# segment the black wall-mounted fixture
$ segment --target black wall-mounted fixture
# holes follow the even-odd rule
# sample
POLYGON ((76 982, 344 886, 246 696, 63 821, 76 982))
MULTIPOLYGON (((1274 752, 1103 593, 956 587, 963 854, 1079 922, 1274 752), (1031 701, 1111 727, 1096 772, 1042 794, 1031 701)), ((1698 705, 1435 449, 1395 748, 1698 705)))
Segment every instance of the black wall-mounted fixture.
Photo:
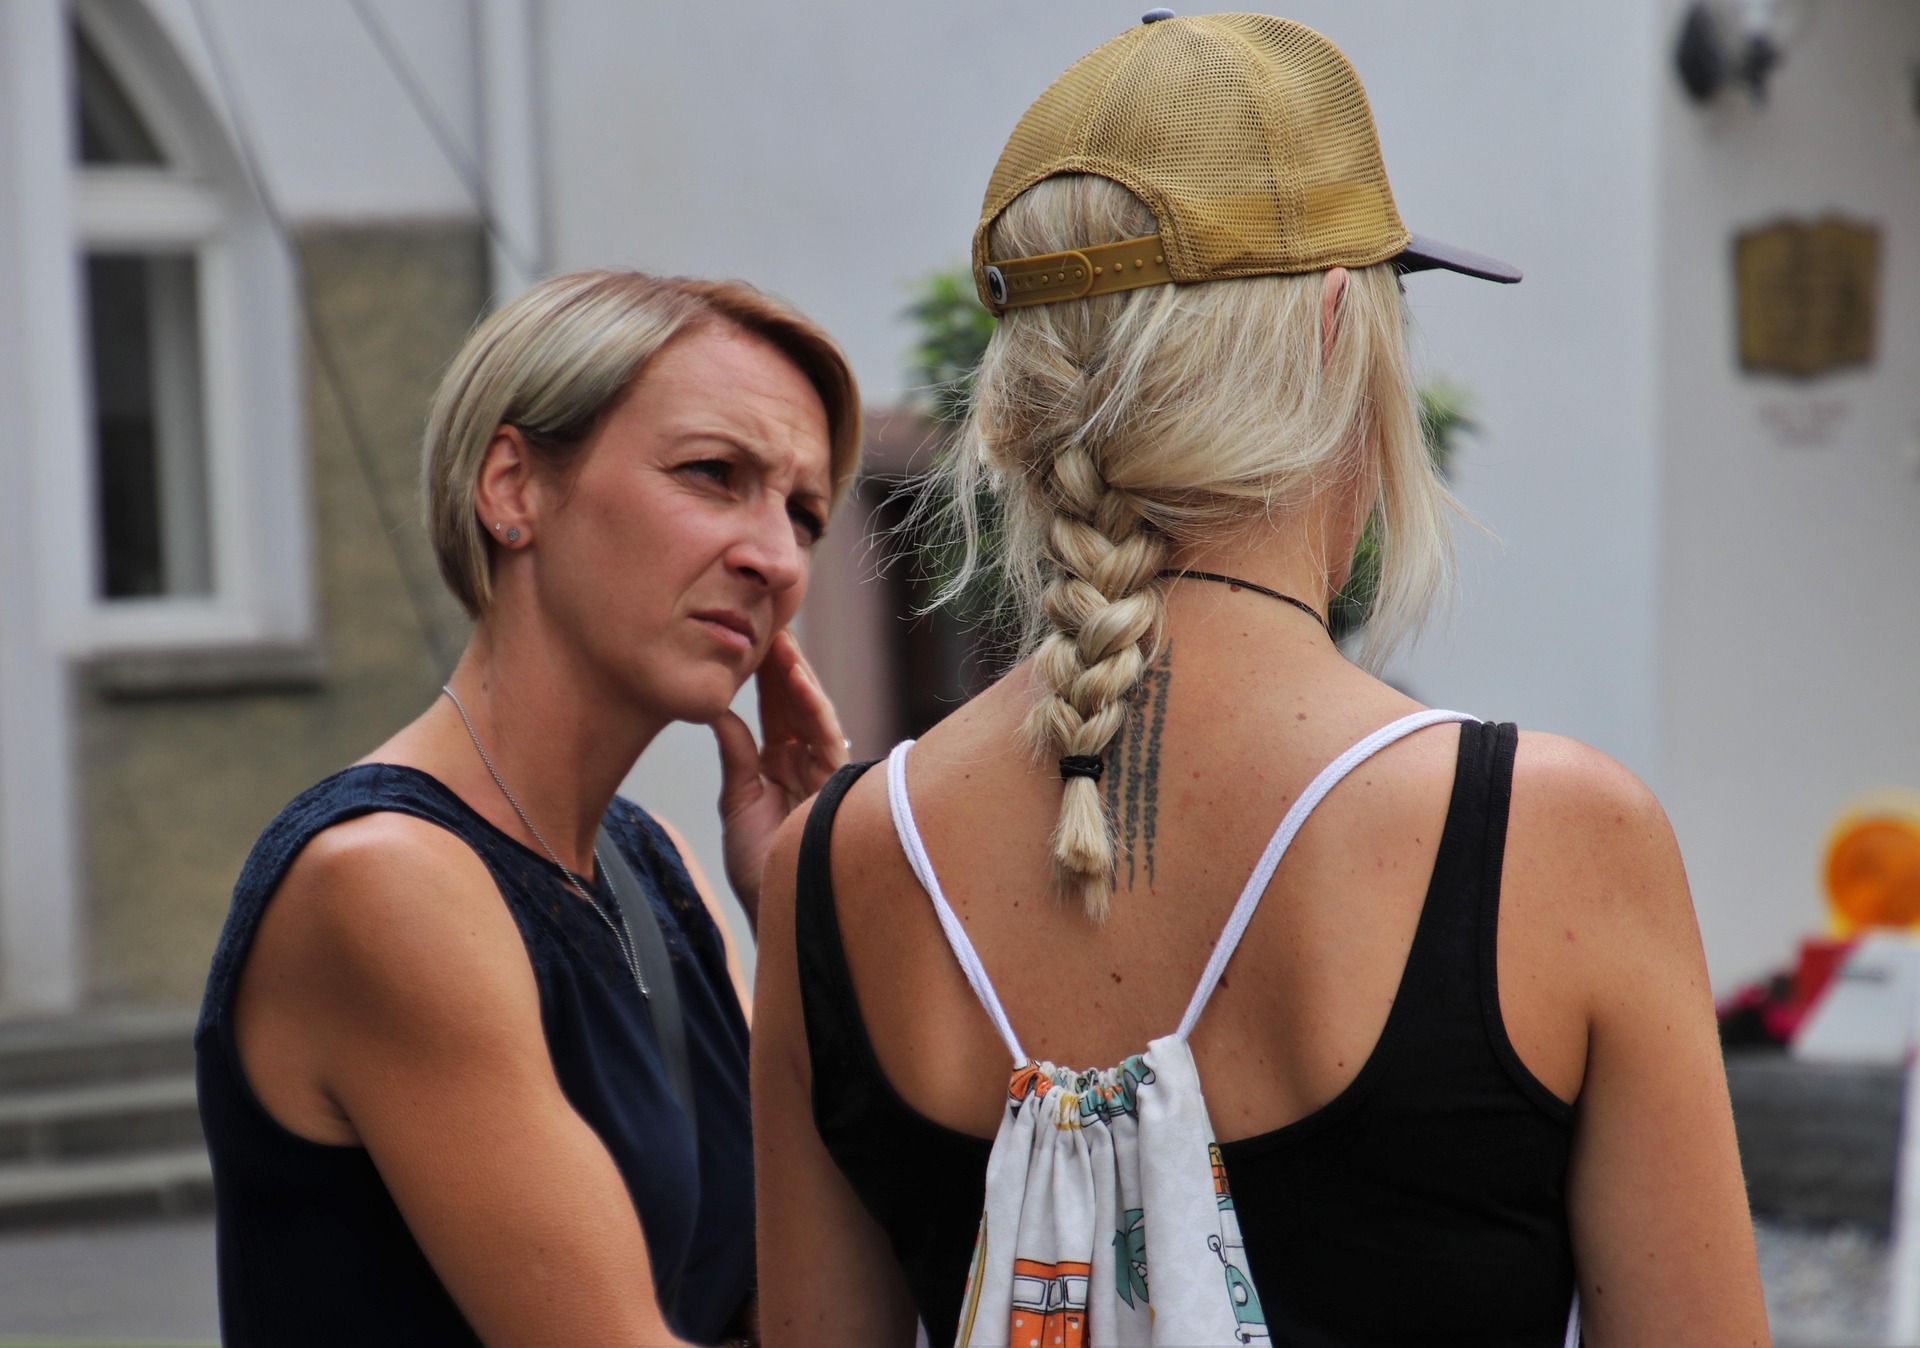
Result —
POLYGON ((1755 104, 1765 102, 1769 79, 1781 63, 1784 52, 1770 21, 1770 5, 1748 3, 1742 31, 1732 34, 1707 0, 1697 0, 1688 8, 1681 25, 1674 53, 1676 71, 1686 91, 1698 104, 1712 101, 1728 86, 1742 86, 1755 104))

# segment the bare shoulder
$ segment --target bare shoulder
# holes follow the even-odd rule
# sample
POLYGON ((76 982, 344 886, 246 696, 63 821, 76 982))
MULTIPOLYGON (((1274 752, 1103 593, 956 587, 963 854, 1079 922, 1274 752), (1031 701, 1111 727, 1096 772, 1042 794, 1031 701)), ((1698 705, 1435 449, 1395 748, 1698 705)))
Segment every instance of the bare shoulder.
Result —
POLYGON ((316 834, 301 851, 275 893, 273 907, 322 933, 355 946, 450 925, 502 907, 490 872, 464 840, 434 823, 398 812, 375 812, 339 823, 316 834))
POLYGON ((770 895, 777 891, 778 900, 789 910, 785 918, 786 924, 791 925, 790 911, 797 880, 797 873, 805 830, 819 799, 817 794, 809 797, 792 810, 777 830, 767 856, 764 875, 762 899, 762 921, 766 920, 765 905, 770 895))
MULTIPOLYGON (((888 853, 899 854, 889 818, 884 764, 869 768, 847 787, 834 807, 830 838, 832 902, 843 941, 858 941, 861 927, 870 917, 869 906, 881 901, 882 888, 870 883, 877 873, 897 882, 899 877, 884 869, 888 853)), ((815 810, 821 808, 821 795, 814 795, 793 809, 776 834, 767 857, 761 896, 760 929, 763 950, 771 941, 781 951, 793 946, 806 832, 815 810)))
POLYGON ((753 990, 756 1016, 751 1041, 756 1144, 764 1146, 770 1126, 765 1118, 767 1105, 777 1091, 803 1091, 811 1076, 802 1030, 795 922, 799 854, 807 820, 818 799, 817 795, 801 803, 779 827, 765 862, 759 905, 756 979, 753 990))
POLYGON ((1629 769, 1602 751, 1567 737, 1537 732, 1521 732, 1515 761, 1512 800, 1512 828, 1565 848, 1576 848, 1570 859, 1601 861, 1612 867, 1677 860, 1672 827, 1651 789, 1629 769))
POLYGON ((378 1120, 378 1105, 367 1085, 415 1074, 424 1066, 496 1060, 503 1054, 529 1061, 541 1040, 537 985, 517 929, 485 865, 463 841, 432 823, 399 813, 377 812, 335 825, 312 837, 283 878, 260 923, 240 978, 235 1010, 242 1065, 258 1097, 280 1122, 302 1136, 333 1144, 364 1143, 366 1123, 378 1120))
POLYGON ((346 1018, 361 1019, 404 1010, 398 1023, 417 1022, 423 1014, 443 1026, 500 1006, 500 993, 536 995, 523 944, 490 872, 465 841, 433 823, 397 812, 377 812, 324 829, 307 844, 282 881, 262 925, 256 957, 280 966, 292 983, 346 1018))
POLYGON ((1549 904, 1576 942, 1585 933, 1601 938, 1598 954, 1614 950, 1645 956, 1651 943, 1687 953, 1698 949, 1698 937, 1679 847, 1665 812, 1649 787, 1623 764, 1591 746, 1557 735, 1523 731, 1516 754, 1506 862, 1506 888, 1523 901, 1529 896, 1549 904))
POLYGON ((1529 794, 1537 793, 1551 800, 1557 808, 1576 811, 1598 807, 1603 811, 1660 812, 1652 792, 1637 775, 1606 753, 1573 738, 1544 732, 1521 731, 1515 765, 1516 798, 1524 781, 1529 794))

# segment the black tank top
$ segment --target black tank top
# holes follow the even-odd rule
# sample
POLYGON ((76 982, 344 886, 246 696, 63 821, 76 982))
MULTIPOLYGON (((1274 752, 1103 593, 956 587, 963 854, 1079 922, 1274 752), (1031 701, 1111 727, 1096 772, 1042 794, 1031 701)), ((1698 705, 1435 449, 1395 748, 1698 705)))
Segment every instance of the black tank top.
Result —
MULTIPOLYGON (((1221 1145, 1252 1273, 1275 1345, 1400 1348, 1421 1344, 1562 1348, 1574 1278, 1564 1198, 1574 1110, 1540 1083, 1516 1057, 1501 1019, 1495 963, 1500 881, 1517 730, 1463 722, 1450 807, 1424 906, 1393 1008, 1371 1056, 1350 1085, 1325 1107, 1279 1130, 1221 1145)), ((913 1111, 885 1079, 868 1039, 844 956, 831 882, 830 844, 834 815, 865 764, 843 768, 820 794, 805 829, 798 874, 796 936, 817 1128, 831 1156, 888 1236, 932 1343, 952 1343, 982 1204, 991 1141, 948 1129, 913 1111)))
POLYGON ((670 840, 650 816, 626 800, 615 799, 604 821, 655 907, 672 960, 685 1023, 699 1129, 697 1141, 672 1096, 646 1007, 610 929, 564 882, 553 864, 494 827, 433 777, 408 767, 368 764, 334 775, 295 799, 262 833, 241 875, 213 962, 196 1035, 200 1111, 213 1162, 222 1338, 228 1345, 468 1345, 479 1341, 430 1266, 365 1149, 303 1140, 280 1125, 254 1096, 240 1067, 232 1013, 239 976, 265 907, 297 854, 317 832, 371 811, 399 811, 439 825, 467 842, 489 868, 522 935, 539 990, 542 1021, 558 1080, 569 1101, 607 1146, 638 1212, 670 1328, 694 1342, 715 1342, 736 1326, 754 1282, 753 1187, 747 1089, 747 1031, 717 931, 670 840))

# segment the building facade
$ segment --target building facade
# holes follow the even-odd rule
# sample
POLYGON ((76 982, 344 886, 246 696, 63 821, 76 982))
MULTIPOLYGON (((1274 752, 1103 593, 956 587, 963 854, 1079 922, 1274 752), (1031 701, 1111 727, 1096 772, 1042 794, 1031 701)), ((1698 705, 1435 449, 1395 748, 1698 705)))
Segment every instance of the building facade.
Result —
MULTIPOLYGON (((12 1014, 193 998, 247 843, 286 798, 374 745, 430 698, 465 636, 413 520, 417 437, 433 382, 476 317, 538 275, 593 264, 748 278, 791 299, 843 337, 875 410, 875 459, 910 472, 926 436, 907 416, 905 304, 918 277, 963 259, 983 186, 1006 132, 1055 72, 1138 16, 1095 0, 953 4, 734 1, 641 7, 610 0, 0 0, 0 405, 14 410, 0 456, 15 507, 0 533, 0 1007, 12 1014)), ((1762 28, 1784 54, 1759 100, 1736 90, 1696 103, 1674 74, 1683 0, 1547 7, 1520 0, 1298 0, 1285 11, 1338 41, 1367 80, 1401 211, 1414 228, 1517 261, 1529 279, 1511 292, 1436 275, 1410 282, 1423 365, 1470 388, 1479 427, 1456 466, 1455 490, 1485 531, 1462 525, 1460 602, 1390 673, 1426 700, 1594 742, 1651 781, 1675 819, 1718 984, 1778 965, 1821 919, 1817 867, 1828 820, 1862 790, 1920 783, 1920 715, 1905 694, 1920 642, 1920 168, 1920 6, 1905 0, 1715 1, 1727 29, 1762 28), (1871 226, 1880 242, 1872 362, 1815 378, 1750 373, 1738 363, 1734 240, 1756 227, 1835 216, 1871 226)), ((803 623, 862 752, 877 752, 917 712, 900 629, 904 588, 861 523, 888 519, 890 488, 873 482, 830 538, 803 623)), ((707 731, 675 726, 641 759, 628 789, 679 825, 718 876, 717 764, 707 731)))

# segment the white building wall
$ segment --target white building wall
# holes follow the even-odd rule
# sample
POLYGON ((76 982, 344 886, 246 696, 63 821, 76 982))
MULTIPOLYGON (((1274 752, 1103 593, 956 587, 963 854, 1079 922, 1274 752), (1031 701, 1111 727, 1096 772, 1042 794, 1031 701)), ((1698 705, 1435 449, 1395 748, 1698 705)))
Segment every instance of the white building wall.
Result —
POLYGON ((213 105, 231 116, 215 63, 220 61, 242 110, 270 190, 284 213, 295 221, 364 221, 475 214, 471 196, 376 42, 374 32, 383 29, 467 160, 479 158, 479 97, 475 16, 470 0, 365 0, 376 30, 361 21, 354 0, 263 4, 253 0, 142 0, 157 14, 213 105))
POLYGON ((1662 133, 1661 420, 1665 448, 1660 573, 1666 802, 1684 846, 1716 983, 1722 985, 1789 961, 1795 941, 1824 923, 1819 874, 1828 826, 1852 796, 1887 783, 1920 787, 1920 582, 1920 121, 1914 117, 1912 73, 1920 59, 1920 7, 1903 0, 1852 0, 1808 6, 1805 33, 1790 49, 1765 106, 1693 107, 1669 79, 1658 90, 1662 133), (1734 232, 1786 216, 1814 217, 1835 210, 1884 229, 1879 363, 1870 370, 1805 382, 1743 375, 1736 369, 1731 245, 1734 232), (1826 444, 1787 445, 1773 425, 1805 426, 1833 421, 1826 444))
POLYGON ((1466 385, 1480 426, 1454 469, 1454 490, 1490 534, 1461 528, 1459 606, 1394 673, 1423 700, 1589 741, 1659 785, 1654 555, 1657 472, 1653 370, 1655 84, 1664 74, 1664 57, 1649 0, 1578 6, 1487 0, 1421 6, 1324 2, 1287 7, 1340 42, 1368 83, 1398 203, 1409 227, 1516 263, 1527 279, 1511 289, 1438 274, 1408 279, 1425 369, 1466 385))

